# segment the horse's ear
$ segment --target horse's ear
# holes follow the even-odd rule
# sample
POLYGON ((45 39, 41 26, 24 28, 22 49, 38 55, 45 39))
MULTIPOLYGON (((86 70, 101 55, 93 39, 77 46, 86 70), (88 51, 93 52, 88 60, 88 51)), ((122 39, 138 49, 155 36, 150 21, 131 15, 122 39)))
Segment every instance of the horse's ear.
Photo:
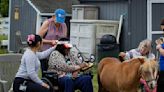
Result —
POLYGON ((145 58, 141 57, 138 58, 138 59, 142 65, 145 61, 145 58))

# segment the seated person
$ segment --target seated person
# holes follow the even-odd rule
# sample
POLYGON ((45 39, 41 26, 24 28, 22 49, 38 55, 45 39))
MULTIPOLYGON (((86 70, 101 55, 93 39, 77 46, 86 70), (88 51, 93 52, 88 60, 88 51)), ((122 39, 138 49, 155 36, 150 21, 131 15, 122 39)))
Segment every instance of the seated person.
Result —
MULTIPOLYGON (((59 77, 59 85, 63 90, 64 88, 64 92, 73 92, 77 89, 81 90, 83 92, 93 92, 93 88, 92 83, 91 76, 87 75, 80 75, 79 73, 81 69, 87 67, 87 64, 85 63, 81 63, 81 62, 77 57, 75 54, 70 51, 71 47, 72 47, 71 44, 66 43, 64 44, 58 44, 55 51, 52 52, 49 59, 49 66, 48 71, 53 71, 58 73, 59 77)), ((59 41, 67 41, 69 40, 64 38, 59 41)))
MULTIPOLYGON (((141 56, 144 56, 151 59, 155 59, 155 55, 151 52, 152 48, 152 44, 151 40, 146 39, 142 41, 141 41, 138 47, 139 48, 133 49, 132 50, 125 52, 127 53, 121 52, 120 52, 119 56, 123 59, 121 60, 126 60, 134 58, 141 56)), ((143 89, 143 85, 144 87, 145 92, 150 92, 150 90, 148 86, 147 85, 146 81, 141 78, 140 81, 141 84, 144 84, 140 86, 142 86, 141 88, 143 89)), ((152 91, 155 92, 153 91, 157 89, 156 88, 152 91)))
POLYGON ((138 47, 139 48, 133 49, 132 50, 125 52, 127 53, 123 52, 120 52, 119 56, 123 58, 125 60, 126 60, 138 57, 140 56, 144 56, 151 59, 155 59, 155 55, 151 52, 152 48, 152 44, 151 40, 146 39, 141 42, 140 43, 138 47))

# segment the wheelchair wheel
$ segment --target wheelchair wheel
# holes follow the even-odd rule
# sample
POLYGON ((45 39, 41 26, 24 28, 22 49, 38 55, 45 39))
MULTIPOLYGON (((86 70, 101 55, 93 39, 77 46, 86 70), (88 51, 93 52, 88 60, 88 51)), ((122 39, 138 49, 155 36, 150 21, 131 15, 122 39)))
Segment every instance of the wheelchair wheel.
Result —
POLYGON ((49 85, 50 86, 50 90, 49 88, 50 92, 55 92, 55 91, 51 82, 46 78, 44 78, 40 79, 45 83, 49 85))

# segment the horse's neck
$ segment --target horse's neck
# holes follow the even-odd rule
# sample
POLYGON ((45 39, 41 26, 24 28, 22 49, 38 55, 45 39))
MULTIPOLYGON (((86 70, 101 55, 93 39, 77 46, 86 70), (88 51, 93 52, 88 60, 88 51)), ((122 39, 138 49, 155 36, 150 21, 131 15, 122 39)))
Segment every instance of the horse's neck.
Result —
POLYGON ((139 78, 140 80, 141 74, 140 68, 142 64, 140 64, 142 63, 138 60, 134 61, 128 62, 130 63, 126 65, 128 65, 128 69, 130 69, 129 72, 129 73, 133 73, 133 77, 137 77, 135 78, 137 82, 139 78))

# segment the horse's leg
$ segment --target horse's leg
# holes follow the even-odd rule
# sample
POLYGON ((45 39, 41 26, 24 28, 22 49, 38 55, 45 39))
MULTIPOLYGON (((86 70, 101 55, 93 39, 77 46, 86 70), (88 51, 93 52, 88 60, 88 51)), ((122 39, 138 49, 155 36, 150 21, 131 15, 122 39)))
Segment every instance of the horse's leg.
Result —
POLYGON ((102 85, 100 81, 100 78, 99 74, 97 74, 98 86, 98 92, 102 92, 102 88, 103 90, 102 85))

